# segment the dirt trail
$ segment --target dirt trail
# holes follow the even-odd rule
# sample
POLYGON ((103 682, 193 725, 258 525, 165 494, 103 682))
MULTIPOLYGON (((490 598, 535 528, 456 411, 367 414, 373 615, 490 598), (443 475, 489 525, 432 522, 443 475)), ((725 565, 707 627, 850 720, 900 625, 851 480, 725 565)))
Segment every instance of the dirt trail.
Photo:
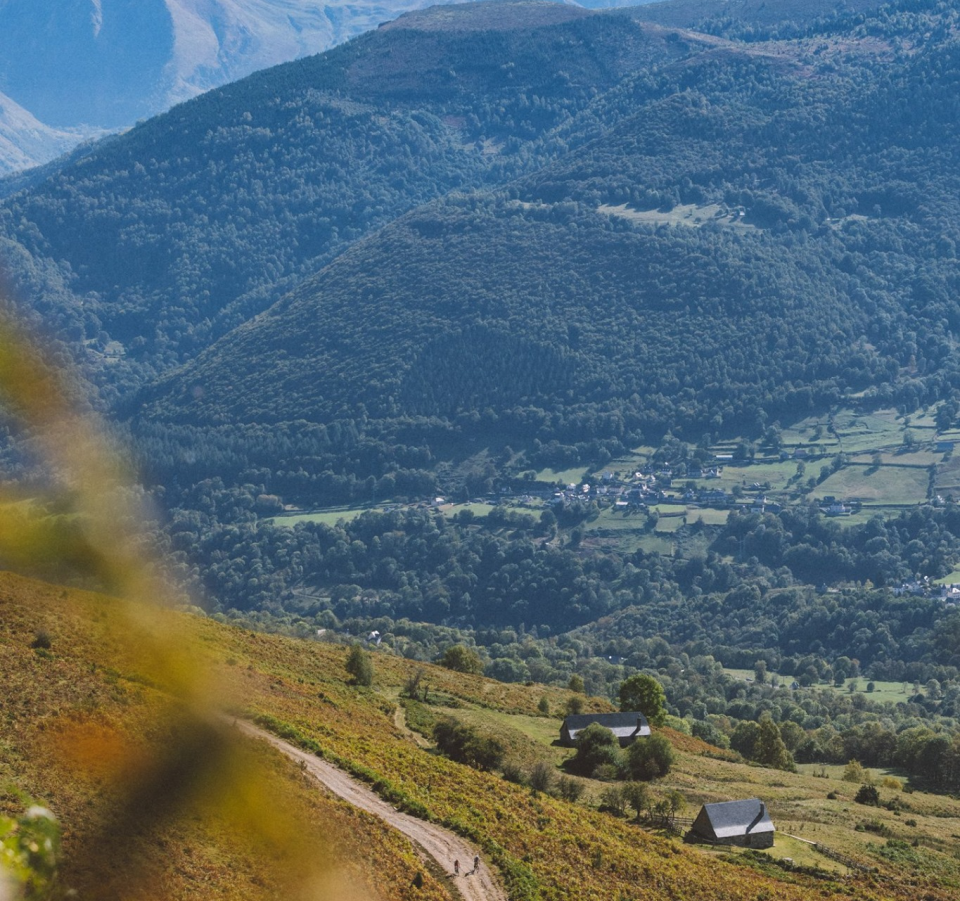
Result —
POLYGON ((484 862, 480 863, 478 872, 471 873, 474 858, 480 851, 450 831, 397 810, 369 789, 335 766, 249 723, 239 720, 235 724, 244 734, 266 741, 291 758, 304 764, 306 770, 330 791, 354 805, 380 818, 409 838, 418 850, 432 858, 450 878, 453 890, 467 901, 508 901, 507 895, 484 862), (460 861, 460 877, 454 876, 453 867, 455 859, 460 861))

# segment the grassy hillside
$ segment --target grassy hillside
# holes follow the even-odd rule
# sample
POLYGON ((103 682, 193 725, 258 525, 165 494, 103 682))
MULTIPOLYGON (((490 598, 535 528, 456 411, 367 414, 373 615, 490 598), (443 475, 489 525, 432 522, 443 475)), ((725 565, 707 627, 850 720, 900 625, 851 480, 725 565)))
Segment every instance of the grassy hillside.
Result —
MULTIPOLYGON (((376 783, 394 802, 445 823, 480 843, 499 868, 514 898, 686 898, 825 897, 894 898, 914 896, 916 878, 930 899, 951 897, 956 876, 941 835, 953 802, 915 794, 907 802, 915 826, 889 820, 896 837, 904 827, 920 840, 910 854, 923 864, 921 874, 903 874, 882 849, 902 846, 852 829, 865 816, 845 802, 847 788, 815 777, 775 773, 708 758, 702 742, 673 734, 681 760, 672 783, 685 791, 691 804, 705 798, 762 792, 784 828, 812 832, 878 865, 881 875, 849 882, 777 868, 763 857, 715 856, 647 832, 584 803, 573 805, 454 763, 423 749, 398 716, 397 693, 417 668, 423 670, 431 713, 447 712, 500 734, 520 761, 560 758, 550 742, 560 723, 538 712, 541 697, 556 711, 568 693, 541 687, 509 686, 376 653, 373 690, 346 685, 344 647, 267 636, 173 613, 189 653, 214 670, 223 704, 265 717, 274 727, 376 783), (820 801, 828 786, 841 794, 838 803, 820 801)), ((122 623, 122 602, 4 575, 0 591, 4 718, 5 812, 22 805, 12 785, 50 806, 64 826, 63 882, 94 898, 123 873, 95 841, 107 834, 123 798, 122 783, 153 746, 172 740, 163 723, 172 711, 170 697, 139 674, 145 664, 122 623), (41 630, 49 637, 49 647, 31 648, 41 630)), ((139 863, 166 895, 182 897, 276 897, 282 877, 238 837, 226 836, 202 795, 135 841, 139 863)), ((270 789, 284 796, 275 806, 295 821, 309 845, 314 835, 337 833, 336 858, 357 892, 386 899, 412 897, 410 883, 419 866, 405 843, 306 786, 294 767, 261 749, 249 751, 268 772, 270 789)), ((444 899, 447 890, 428 877, 416 897, 444 899)))

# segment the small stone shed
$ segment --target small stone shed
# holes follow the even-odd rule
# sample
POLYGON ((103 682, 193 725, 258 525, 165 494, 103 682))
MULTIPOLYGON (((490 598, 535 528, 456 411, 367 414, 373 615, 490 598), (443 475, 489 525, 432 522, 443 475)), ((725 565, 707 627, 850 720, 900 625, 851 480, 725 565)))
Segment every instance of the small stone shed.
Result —
POLYGON ((568 746, 575 746, 578 733, 591 724, 596 723, 611 730, 618 739, 620 746, 627 746, 639 737, 649 736, 651 732, 647 719, 641 712, 619 712, 617 713, 600 713, 571 715, 566 717, 561 728, 560 737, 561 744, 568 746))
POLYGON ((704 804, 686 838, 690 841, 702 841, 717 844, 736 845, 753 848, 767 848, 773 846, 775 829, 764 802, 757 798, 744 800, 704 804))

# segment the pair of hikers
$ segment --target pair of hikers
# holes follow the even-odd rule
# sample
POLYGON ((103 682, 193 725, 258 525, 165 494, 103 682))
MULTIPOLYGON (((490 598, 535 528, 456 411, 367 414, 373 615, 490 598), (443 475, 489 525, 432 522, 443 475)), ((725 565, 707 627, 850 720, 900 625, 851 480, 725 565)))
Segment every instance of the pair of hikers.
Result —
MULTIPOLYGON (((475 856, 474 861, 474 865, 473 869, 470 873, 474 873, 478 872, 480 860, 479 856, 475 856)), ((456 876, 460 876, 460 863, 458 859, 454 863, 454 872, 456 876)))

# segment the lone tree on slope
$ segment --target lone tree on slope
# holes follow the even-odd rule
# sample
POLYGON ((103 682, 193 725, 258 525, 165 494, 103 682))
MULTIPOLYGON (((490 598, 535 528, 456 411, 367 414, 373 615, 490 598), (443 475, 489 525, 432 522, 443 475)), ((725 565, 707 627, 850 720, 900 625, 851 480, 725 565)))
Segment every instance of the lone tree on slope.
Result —
POLYGON ((662 726, 665 722, 666 716, 666 700, 663 688, 657 680, 646 674, 634 674, 620 684, 619 693, 621 711, 641 711, 652 725, 662 726))

